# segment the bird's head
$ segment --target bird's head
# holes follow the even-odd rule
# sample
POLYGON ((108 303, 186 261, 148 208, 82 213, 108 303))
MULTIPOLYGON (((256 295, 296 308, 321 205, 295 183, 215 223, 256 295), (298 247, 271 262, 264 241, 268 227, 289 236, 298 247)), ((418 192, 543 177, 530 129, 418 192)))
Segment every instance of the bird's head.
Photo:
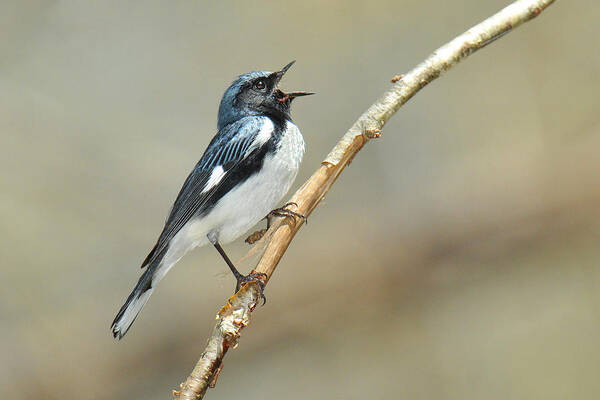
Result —
POLYGON ((290 106, 293 98, 314 94, 309 92, 294 92, 286 93, 277 87, 283 76, 296 61, 292 61, 280 70, 276 72, 264 71, 255 71, 244 74, 238 77, 225 92, 220 103, 218 118, 218 129, 246 116, 253 115, 265 115, 277 118, 290 119, 290 106))

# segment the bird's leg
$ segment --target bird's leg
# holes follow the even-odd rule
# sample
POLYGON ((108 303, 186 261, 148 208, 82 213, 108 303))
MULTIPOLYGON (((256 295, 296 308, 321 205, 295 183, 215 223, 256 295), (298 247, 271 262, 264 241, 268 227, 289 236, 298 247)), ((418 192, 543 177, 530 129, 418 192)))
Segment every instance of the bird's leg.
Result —
POLYGON ((290 210, 287 208, 293 205, 297 207, 297 203, 293 202, 290 202, 279 208, 273 210, 264 218, 267 219, 267 228, 256 231, 249 235, 245 240, 245 242, 251 245, 253 244, 262 238, 271 225, 274 217, 293 217, 302 218, 306 224, 307 222, 307 217, 303 215, 290 210))
POLYGON ((221 245, 217 242, 214 245, 214 246, 223 258, 238 282, 243 278, 243 276, 237 269, 229 258, 224 251, 224 250, 221 245))
POLYGON ((223 258, 233 274, 237 282, 235 292, 236 293, 240 290, 241 286, 245 283, 253 281, 257 283, 260 291, 260 296, 263 301, 263 306, 266 302, 266 298, 263 292, 265 285, 263 279, 266 278, 266 274, 262 273, 253 273, 246 275, 242 275, 237 269, 227 255, 217 240, 213 245, 217 250, 223 258))

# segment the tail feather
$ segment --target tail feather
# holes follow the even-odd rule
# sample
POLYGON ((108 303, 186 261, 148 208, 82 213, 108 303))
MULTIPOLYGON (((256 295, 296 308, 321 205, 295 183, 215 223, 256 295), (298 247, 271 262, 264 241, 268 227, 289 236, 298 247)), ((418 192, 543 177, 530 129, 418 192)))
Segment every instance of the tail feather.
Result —
POLYGON ((148 268, 142 275, 134 289, 117 314, 111 326, 112 333, 115 338, 121 339, 127 332, 148 300, 153 291, 152 282, 153 268, 148 268))

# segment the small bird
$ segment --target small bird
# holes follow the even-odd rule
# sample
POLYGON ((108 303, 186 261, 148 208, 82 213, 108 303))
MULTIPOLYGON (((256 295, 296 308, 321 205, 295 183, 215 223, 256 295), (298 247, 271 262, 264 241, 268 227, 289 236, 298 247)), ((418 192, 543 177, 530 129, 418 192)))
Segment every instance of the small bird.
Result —
MULTIPOLYGON (((305 150, 305 144, 301 133, 290 117, 290 108, 293 98, 314 94, 309 92, 284 92, 277 86, 287 70, 293 65, 293 60, 278 72, 256 71, 241 75, 231 84, 222 97, 218 113, 217 133, 213 138, 201 158, 184 183, 169 213, 162 231, 155 245, 143 262, 141 268, 146 268, 132 292, 117 314, 111 326, 113 336, 120 339, 125 335, 149 298, 158 283, 173 266, 191 249, 211 243, 222 256, 236 278, 236 292, 244 282, 257 279, 256 275, 242 275, 235 267, 220 245, 233 241, 270 213, 288 191, 296 176, 305 150)), ((276 215, 286 215, 303 216, 281 207, 276 215)))

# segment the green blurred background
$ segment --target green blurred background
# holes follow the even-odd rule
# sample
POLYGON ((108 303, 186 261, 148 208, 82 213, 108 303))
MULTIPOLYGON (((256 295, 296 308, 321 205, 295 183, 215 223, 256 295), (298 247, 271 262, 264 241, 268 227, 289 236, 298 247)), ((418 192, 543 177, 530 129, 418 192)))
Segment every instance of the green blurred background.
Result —
MULTIPOLYGON (((268 304, 257 311, 238 348, 228 354, 217 388, 209 392, 209 398, 364 399, 590 399, 599 397, 600 227, 599 7, 591 1, 562 2, 453 69, 409 101, 386 126, 383 136, 360 153, 297 236, 267 289, 268 304)), ((294 58, 297 62, 282 84, 284 89, 316 91, 318 95, 296 101, 292 116, 305 134, 307 153, 294 189, 299 187, 358 116, 390 85, 389 79, 414 67, 436 48, 506 5, 510 1, 350 1, 254 2, 148 1, 144 2, 10 1, 0 4, 0 184, 1 251, 0 288, 0 399, 166 399, 191 370, 214 324, 214 315, 235 285, 217 252, 207 247, 189 253, 165 279, 125 339, 119 343, 111 337, 108 326, 140 274, 139 264, 152 246, 176 193, 215 132, 217 107, 222 93, 237 74, 256 69, 278 69, 294 58)), ((226 248, 236 260, 248 247, 240 240, 226 248)))

